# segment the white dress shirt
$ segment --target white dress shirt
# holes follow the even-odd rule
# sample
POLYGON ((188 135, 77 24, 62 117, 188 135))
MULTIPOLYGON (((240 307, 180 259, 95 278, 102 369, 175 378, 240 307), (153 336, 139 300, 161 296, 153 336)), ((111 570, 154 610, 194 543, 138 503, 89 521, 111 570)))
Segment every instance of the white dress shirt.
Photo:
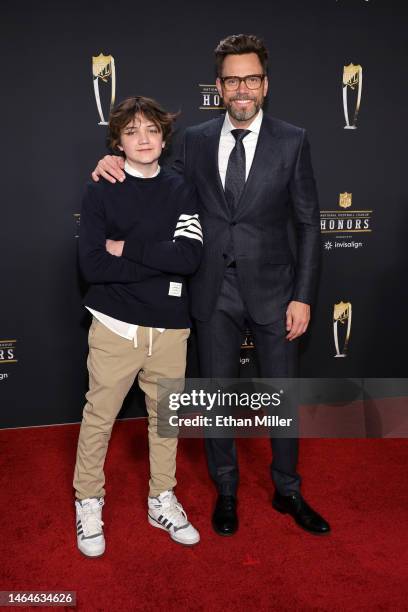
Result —
MULTIPOLYGON (((232 124, 227 111, 225 117, 220 136, 218 154, 218 164, 219 172, 222 184, 225 190, 225 181, 229 157, 235 145, 236 141, 234 137, 230 132, 234 129, 238 129, 232 124)), ((249 173, 254 157, 263 116, 263 112, 261 108, 252 122, 246 129, 251 131, 242 141, 245 149, 246 167, 246 172, 245 181, 248 177, 249 173)))
MULTIPOLYGON (((136 348, 137 346, 137 331, 139 326, 118 320, 103 313, 97 311, 86 306, 86 307, 92 314, 95 318, 113 332, 122 337, 133 341, 136 348)), ((126 160, 124 170, 130 175, 140 178, 146 178, 139 172, 130 166, 126 160)), ((150 330, 149 355, 151 355, 152 347, 152 327, 150 330)), ((150 178, 152 178, 158 175, 160 171, 160 165, 154 175, 150 178)), ((165 328, 155 328, 161 333, 165 331, 165 328)))

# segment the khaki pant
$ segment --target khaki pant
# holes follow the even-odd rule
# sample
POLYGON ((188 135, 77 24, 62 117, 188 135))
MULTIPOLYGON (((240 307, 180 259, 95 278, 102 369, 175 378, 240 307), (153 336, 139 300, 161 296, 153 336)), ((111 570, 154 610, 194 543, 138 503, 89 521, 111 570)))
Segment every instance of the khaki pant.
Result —
POLYGON ((81 499, 105 496, 105 480, 103 468, 113 425, 128 392, 137 376, 139 384, 145 395, 148 418, 148 428, 150 471, 149 496, 155 496, 175 486, 177 438, 160 438, 157 432, 157 379, 184 379, 185 374, 187 340, 190 333, 190 329, 167 329, 161 333, 154 329, 151 343, 149 336, 150 328, 139 326, 137 333, 137 349, 133 341, 125 339, 111 331, 94 317, 89 332, 89 353, 88 357, 89 385, 78 442, 77 455, 73 484, 76 492, 76 498, 81 499), (152 348, 149 356, 149 344, 152 348))

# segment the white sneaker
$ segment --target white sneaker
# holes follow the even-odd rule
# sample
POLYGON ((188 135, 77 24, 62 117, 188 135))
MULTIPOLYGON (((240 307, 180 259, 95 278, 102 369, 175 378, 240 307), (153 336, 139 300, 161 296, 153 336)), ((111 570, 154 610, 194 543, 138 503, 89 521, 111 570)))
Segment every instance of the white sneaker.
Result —
POLYGON ((77 544, 80 551, 86 556, 95 557, 101 556, 105 550, 105 540, 102 527, 104 523, 101 519, 102 515, 102 508, 104 504, 104 499, 102 498, 89 498, 75 501, 76 513, 77 544))
POLYGON ((158 496, 148 498, 148 522, 153 526, 168 531, 172 539, 177 542, 182 544, 191 546, 199 542, 200 538, 199 532, 195 529, 187 519, 186 513, 174 494, 171 490, 165 491, 158 496))

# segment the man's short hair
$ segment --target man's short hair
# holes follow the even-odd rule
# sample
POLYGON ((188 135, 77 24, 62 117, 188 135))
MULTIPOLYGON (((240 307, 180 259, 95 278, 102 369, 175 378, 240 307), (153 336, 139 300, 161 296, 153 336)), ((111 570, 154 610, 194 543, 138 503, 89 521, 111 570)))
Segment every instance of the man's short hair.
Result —
POLYGON ((118 148, 120 141, 122 130, 134 119, 135 115, 142 115, 153 123, 159 129, 162 134, 167 148, 173 131, 173 124, 179 113, 171 113, 163 109, 158 102, 150 98, 139 96, 133 96, 126 99, 116 105, 110 113, 108 130, 107 145, 116 154, 124 154, 118 148))
POLYGON ((231 35, 220 41, 214 51, 215 55, 217 74, 218 76, 222 76, 222 70, 224 59, 227 55, 238 55, 250 53, 256 53, 259 59, 263 69, 263 73, 266 74, 267 70, 268 51, 262 39, 252 34, 240 34, 236 35, 231 35))

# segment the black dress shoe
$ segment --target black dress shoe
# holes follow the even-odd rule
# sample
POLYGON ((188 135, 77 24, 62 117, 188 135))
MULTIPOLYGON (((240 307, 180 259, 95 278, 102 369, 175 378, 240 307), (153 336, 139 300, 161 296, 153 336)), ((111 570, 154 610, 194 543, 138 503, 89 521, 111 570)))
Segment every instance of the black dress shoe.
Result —
POLYGON ((225 536, 232 536, 238 529, 238 519, 236 509, 237 501, 235 497, 231 495, 219 495, 215 507, 212 518, 212 524, 214 529, 217 534, 225 536))
POLYGON ((310 533, 317 535, 322 535, 330 532, 330 525, 316 512, 309 506, 303 498, 300 493, 294 493, 288 496, 284 496, 276 491, 271 505, 279 512, 285 514, 290 514, 298 525, 310 533))

